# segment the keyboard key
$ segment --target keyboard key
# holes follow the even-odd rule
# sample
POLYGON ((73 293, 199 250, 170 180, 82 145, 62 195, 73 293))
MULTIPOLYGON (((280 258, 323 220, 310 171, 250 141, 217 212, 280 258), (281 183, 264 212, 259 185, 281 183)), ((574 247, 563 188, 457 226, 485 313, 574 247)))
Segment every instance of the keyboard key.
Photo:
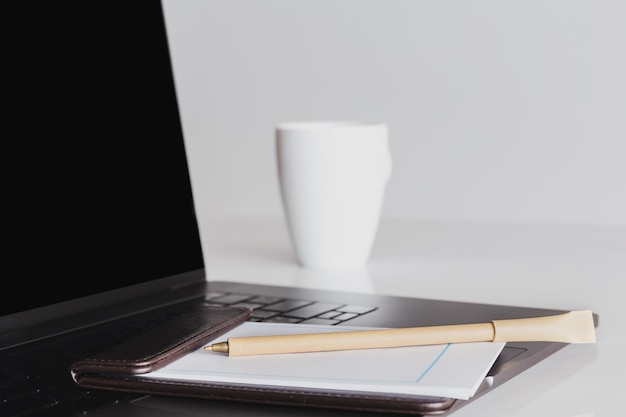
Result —
POLYGON ((242 307, 247 308, 251 310, 254 310, 263 307, 263 305, 261 304, 252 303, 248 302, 240 302, 242 303, 238 303, 230 305, 232 307, 242 307))
POLYGON ((261 309, 254 309, 251 314, 252 318, 259 319, 267 319, 274 316, 278 315, 278 313, 274 311, 269 311, 261 309))
POLYGON ((292 317, 296 317, 305 319, 314 317, 332 310, 338 309, 343 304, 335 304, 318 302, 308 305, 304 307, 289 311, 285 315, 292 317))
POLYGON ((265 307, 266 311, 267 310, 282 312, 286 312, 300 308, 313 303, 312 301, 294 300, 285 300, 265 307))
POLYGON ((302 324, 312 324, 331 325, 335 325, 339 323, 339 321, 338 320, 326 319, 316 317, 314 318, 310 318, 299 323, 302 324))
POLYGON ((376 310, 376 307, 361 306, 353 305, 345 305, 340 308, 336 309, 342 312, 352 313, 359 314, 363 314, 376 310))
POLYGON ((265 296, 257 296, 250 299, 249 302, 253 302, 255 303, 267 305, 269 304, 273 304, 284 300, 282 299, 277 297, 265 296))
POLYGON ((332 310, 334 311, 329 311, 325 313, 321 314, 317 316, 318 318, 327 319, 331 319, 341 314, 343 314, 338 311, 336 311, 332 310))
POLYGON ((358 316, 358 314, 352 313, 344 313, 340 315, 334 317, 334 320, 343 321, 349 320, 353 318, 358 316))

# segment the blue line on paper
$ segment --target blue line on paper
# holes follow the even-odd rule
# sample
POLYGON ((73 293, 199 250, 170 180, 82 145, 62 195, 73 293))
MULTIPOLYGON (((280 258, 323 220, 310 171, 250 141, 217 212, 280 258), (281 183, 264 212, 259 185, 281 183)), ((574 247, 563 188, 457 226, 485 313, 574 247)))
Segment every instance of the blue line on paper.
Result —
POLYGON ((440 353, 424 372, 417 378, 415 382, 419 383, 422 378, 430 371, 441 358, 451 345, 449 342, 443 349, 440 353))

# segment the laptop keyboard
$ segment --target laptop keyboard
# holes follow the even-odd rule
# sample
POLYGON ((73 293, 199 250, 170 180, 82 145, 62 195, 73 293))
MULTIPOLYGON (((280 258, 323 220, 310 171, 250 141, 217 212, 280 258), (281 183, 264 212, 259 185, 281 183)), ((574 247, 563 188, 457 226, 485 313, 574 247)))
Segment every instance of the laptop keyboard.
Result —
POLYGON ((209 293, 206 298, 208 305, 217 306, 229 306, 246 307, 252 310, 252 316, 250 321, 313 324, 337 325, 372 311, 377 307, 330 303, 262 296, 253 296, 241 294, 209 293))
MULTIPOLYGON (((108 403, 136 397, 136 395, 98 390, 89 390, 78 386, 72 381, 68 369, 73 362, 120 343, 140 331, 145 331, 182 315, 195 307, 197 303, 173 306, 155 312, 151 312, 66 335, 56 337, 28 348, 22 347, 18 354, 10 351, 0 352, 0 416, 73 415, 82 414, 108 403)), ((251 321, 336 325, 375 310, 377 307, 340 304, 231 293, 208 293, 203 304, 213 306, 242 306, 252 309, 251 321)))

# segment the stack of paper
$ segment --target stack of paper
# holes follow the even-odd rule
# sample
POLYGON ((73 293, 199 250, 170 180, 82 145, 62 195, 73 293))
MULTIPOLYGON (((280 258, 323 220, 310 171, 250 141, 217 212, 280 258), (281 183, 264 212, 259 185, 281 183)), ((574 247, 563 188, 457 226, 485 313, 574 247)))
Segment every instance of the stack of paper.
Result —
MULTIPOLYGON (((307 388, 315 389, 419 395, 465 399, 472 397, 503 348, 505 343, 482 342, 425 346, 309 353, 232 357, 202 349, 195 351, 159 370, 142 376, 157 379, 215 383, 242 384, 307 388)), ((255 323, 245 323, 214 341, 224 341, 229 337, 364 330, 363 328, 291 324, 255 323)))

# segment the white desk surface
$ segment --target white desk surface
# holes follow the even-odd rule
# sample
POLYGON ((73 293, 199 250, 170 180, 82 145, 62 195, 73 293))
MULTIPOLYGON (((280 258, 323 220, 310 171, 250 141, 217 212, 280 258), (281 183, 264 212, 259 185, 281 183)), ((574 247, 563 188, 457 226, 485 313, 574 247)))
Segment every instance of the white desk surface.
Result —
POLYGON ((544 361, 483 397, 456 412, 453 416, 510 417, 595 417, 620 415, 623 411, 626 385, 626 296, 623 290, 626 279, 626 226, 552 225, 523 225, 427 222, 383 219, 369 264, 362 269, 339 271, 309 270, 297 266, 283 219, 237 219, 201 221, 202 237, 209 280, 234 281, 355 291, 427 298, 562 309, 566 310, 591 309, 600 316, 596 345, 568 345, 544 361))

